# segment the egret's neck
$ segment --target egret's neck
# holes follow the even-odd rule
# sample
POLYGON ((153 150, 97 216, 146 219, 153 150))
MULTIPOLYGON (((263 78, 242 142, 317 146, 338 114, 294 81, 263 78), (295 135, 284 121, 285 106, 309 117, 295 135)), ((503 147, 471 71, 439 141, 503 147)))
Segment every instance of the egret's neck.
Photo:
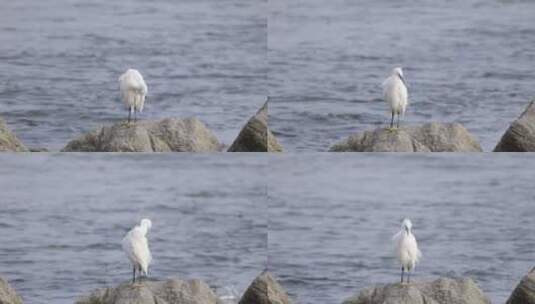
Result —
POLYGON ((143 235, 146 235, 148 231, 148 226, 146 225, 142 225, 139 227, 143 235))

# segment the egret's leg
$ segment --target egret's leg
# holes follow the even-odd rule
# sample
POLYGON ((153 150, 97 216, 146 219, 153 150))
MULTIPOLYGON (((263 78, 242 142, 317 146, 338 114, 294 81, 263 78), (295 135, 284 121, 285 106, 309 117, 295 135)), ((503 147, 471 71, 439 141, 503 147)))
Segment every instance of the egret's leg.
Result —
POLYGON ((400 113, 398 113, 397 116, 397 128, 399 128, 400 124, 400 113))
POLYGON ((132 114, 131 108, 127 111, 129 111, 128 118, 128 124, 131 120, 131 112, 132 114))
POLYGON ((136 269, 134 265, 133 270, 133 281, 131 282, 135 283, 135 277, 136 269))
POLYGON ((392 115, 391 119, 390 128, 393 128, 394 122, 394 111, 392 111, 392 115))
POLYGON ((134 122, 138 121, 137 120, 137 110, 134 106, 134 122))
POLYGON ((408 271, 407 274, 407 278, 408 276, 407 282, 410 283, 410 273, 412 272, 408 271))
POLYGON ((404 268, 402 265, 401 270, 402 270, 401 275, 401 283, 403 283, 404 273, 404 268))

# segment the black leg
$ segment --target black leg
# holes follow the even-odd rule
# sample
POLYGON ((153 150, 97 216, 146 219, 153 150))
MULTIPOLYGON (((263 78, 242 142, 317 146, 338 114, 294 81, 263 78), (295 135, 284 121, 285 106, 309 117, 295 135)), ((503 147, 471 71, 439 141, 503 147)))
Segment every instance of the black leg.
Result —
POLYGON ((136 269, 134 265, 133 270, 133 281, 131 282, 135 283, 135 279, 136 269))
POLYGON ((132 121, 131 120, 131 111, 132 113, 131 109, 127 110, 129 111, 128 118, 128 122, 132 121))
POLYGON ((402 270, 401 275, 401 283, 403 283, 404 273, 404 268, 402 265, 401 270, 402 270))
POLYGON ((397 118, 397 128, 399 128, 400 122, 400 113, 398 113, 397 118))
POLYGON ((407 282, 410 283, 410 272, 409 270, 407 274, 408 278, 407 282))
POLYGON ((134 108, 134 122, 138 121, 137 120, 137 110, 135 106, 134 108))
POLYGON ((392 115, 391 119, 390 128, 393 128, 394 122, 394 111, 392 111, 392 115))

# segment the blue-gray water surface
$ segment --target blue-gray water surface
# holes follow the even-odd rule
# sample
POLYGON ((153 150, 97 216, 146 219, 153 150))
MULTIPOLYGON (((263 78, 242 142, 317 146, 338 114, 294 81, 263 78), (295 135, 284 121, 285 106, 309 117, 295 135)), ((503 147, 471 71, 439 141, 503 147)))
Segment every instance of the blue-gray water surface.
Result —
POLYGON ((337 304, 364 288, 379 284, 400 282, 400 267, 393 256, 392 237, 399 229, 403 218, 410 217, 423 257, 412 279, 418 281, 447 276, 472 277, 494 303, 504 303, 518 282, 535 264, 535 226, 532 218, 535 213, 534 164, 532 155, 406 155, 400 156, 364 154, 354 157, 349 155, 304 154, 271 157, 268 178, 269 210, 268 266, 298 304, 320 303, 337 304))
POLYGON ((71 304, 80 296, 88 295, 95 288, 110 287, 132 279, 131 266, 121 248, 120 242, 125 233, 144 217, 150 218, 154 224, 148 236, 153 259, 149 272, 153 278, 201 279, 216 289, 220 295, 239 297, 256 276, 267 266, 267 217, 265 175, 266 159, 244 155, 209 157, 204 155, 182 154, 178 157, 167 155, 140 155, 40 154, 29 157, 22 155, 0 155, 0 275, 9 281, 26 303, 48 303, 71 304))
POLYGON ((120 100, 118 90, 118 76, 130 67, 138 69, 145 77, 149 92, 142 119, 196 116, 210 127, 222 142, 230 144, 248 118, 258 110, 266 99, 266 9, 264 0, 242 1, 193 0, 179 1, 168 0, 148 1, 65 0, 47 1, 30 0, 26 1, 2 1, 0 31, 0 115, 27 146, 59 150, 70 140, 84 132, 125 119, 128 115, 120 100))
POLYGON ((326 151, 333 143, 354 133, 386 125, 389 120, 386 104, 382 100, 381 84, 394 66, 403 66, 409 87, 409 106, 403 123, 413 125, 433 121, 462 123, 481 143, 484 150, 491 150, 509 125, 523 110, 535 95, 535 72, 533 65, 535 58, 535 2, 526 0, 467 0, 433 1, 423 0, 396 2, 385 0, 348 1, 344 0, 270 0, 268 24, 268 84, 270 99, 270 126, 286 149, 292 151, 326 151))

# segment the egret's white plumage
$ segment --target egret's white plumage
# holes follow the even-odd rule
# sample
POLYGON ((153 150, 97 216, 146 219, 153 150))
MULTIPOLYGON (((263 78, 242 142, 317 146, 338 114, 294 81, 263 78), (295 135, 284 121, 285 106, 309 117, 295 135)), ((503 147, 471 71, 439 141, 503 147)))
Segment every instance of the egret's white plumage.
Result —
POLYGON ((141 274, 148 276, 148 268, 151 262, 152 257, 149 249, 147 237, 146 238, 147 232, 152 228, 152 222, 148 219, 142 219, 139 225, 137 225, 128 232, 122 240, 122 247, 133 266, 133 280, 135 283, 135 277, 136 269, 141 274))
POLYGON ((119 77, 119 85, 120 89, 121 97, 126 107, 129 112, 128 121, 130 121, 131 115, 134 114, 134 120, 135 118, 136 112, 142 112, 143 110, 145 99, 148 91, 147 86, 140 72, 134 69, 129 69, 119 77))
POLYGON ((397 115, 397 125, 399 128, 399 124, 400 116, 404 116, 408 102, 408 91, 404 77, 402 69, 399 67, 393 69, 390 75, 383 83, 383 92, 384 98, 386 102, 390 108, 392 116, 390 127, 392 128, 394 124, 394 116, 397 115))
POLYGON ((401 282, 403 282, 403 276, 405 269, 408 273, 408 280, 410 283, 410 273, 418 262, 422 255, 420 251, 415 237, 412 231, 412 222, 408 219, 404 219, 402 223, 402 227, 400 231, 394 235, 393 239, 395 247, 396 256, 400 262, 402 266, 401 282))

